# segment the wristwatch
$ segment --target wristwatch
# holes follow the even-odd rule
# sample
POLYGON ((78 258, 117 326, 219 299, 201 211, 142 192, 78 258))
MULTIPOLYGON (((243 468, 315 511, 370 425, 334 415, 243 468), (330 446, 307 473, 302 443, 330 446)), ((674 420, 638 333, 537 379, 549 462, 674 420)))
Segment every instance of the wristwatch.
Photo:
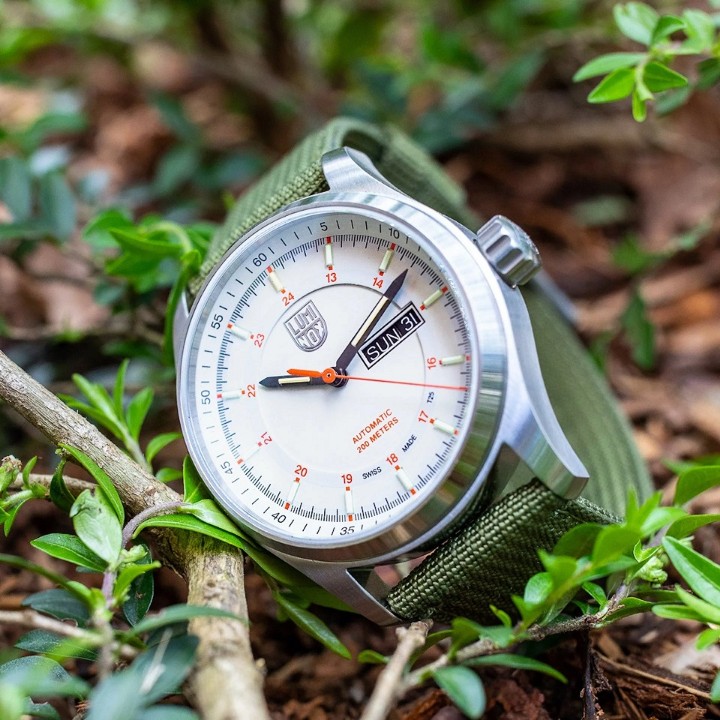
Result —
POLYGON ((199 275, 191 281, 175 320, 178 402, 183 433, 194 464, 217 501, 257 542, 367 617, 383 625, 430 617, 443 622, 459 615, 488 621, 491 605, 511 610, 511 598, 539 568, 538 548, 550 550, 563 533, 581 522, 610 523, 621 513, 628 487, 647 495, 649 481, 625 420, 543 281, 531 280, 540 268, 539 253, 524 231, 500 215, 480 226, 465 205, 462 190, 400 130, 340 117, 303 141, 239 200, 212 242, 199 275), (426 556, 392 588, 379 578, 378 567, 426 556))

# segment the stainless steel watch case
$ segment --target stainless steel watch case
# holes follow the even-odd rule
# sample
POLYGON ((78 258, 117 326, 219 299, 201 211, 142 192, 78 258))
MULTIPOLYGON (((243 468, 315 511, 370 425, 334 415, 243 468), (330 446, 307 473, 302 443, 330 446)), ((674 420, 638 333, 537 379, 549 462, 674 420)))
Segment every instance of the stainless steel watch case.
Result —
POLYGON ((545 389, 536 354, 530 320, 519 290, 502 277, 479 248, 477 234, 413 199, 388 183, 363 154, 345 147, 324 155, 323 168, 330 190, 295 202, 251 231, 228 251, 204 283, 191 310, 183 300, 176 314, 174 332, 180 418, 189 451, 202 477, 225 508, 258 542, 366 616, 383 625, 400 621, 381 601, 385 588, 372 568, 423 552, 436 545, 481 502, 489 503, 501 493, 537 477, 558 495, 569 498, 579 495, 588 473, 571 447, 557 421, 545 389), (464 297, 470 317, 466 318, 481 360, 474 364, 478 390, 472 427, 459 448, 455 468, 419 508, 374 536, 352 543, 289 543, 254 526, 223 491, 223 480, 215 476, 195 441, 187 416, 187 355, 183 352, 186 338, 195 331, 197 310, 203 305, 203 294, 211 289, 235 255, 274 231, 292 214, 363 207, 411 228, 439 249, 447 276, 464 297))

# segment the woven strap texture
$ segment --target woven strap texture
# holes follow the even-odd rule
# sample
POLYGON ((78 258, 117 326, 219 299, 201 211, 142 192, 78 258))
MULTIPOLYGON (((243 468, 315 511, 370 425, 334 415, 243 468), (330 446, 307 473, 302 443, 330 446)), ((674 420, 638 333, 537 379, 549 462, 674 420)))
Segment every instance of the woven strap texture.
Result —
MULTIPOLYGON (((650 492, 650 480, 635 447, 627 422, 622 418, 606 384, 569 327, 548 300, 531 288, 523 288, 534 331, 542 372, 553 407, 570 442, 592 476, 582 499, 567 501, 555 495, 540 482, 535 480, 488 507, 418 566, 390 592, 385 602, 395 614, 407 621, 431 617, 440 621, 461 615, 492 622, 489 605, 511 610, 510 594, 520 594, 528 577, 539 570, 538 549, 550 550, 562 534, 581 522, 611 523, 623 512, 627 488, 633 486, 642 498, 650 492)), ((425 152, 400 131, 340 117, 306 139, 265 175, 238 201, 215 236, 199 275, 190 283, 190 292, 196 294, 206 276, 232 245, 248 231, 291 202, 328 189, 321 167, 322 154, 345 145, 366 153, 380 171, 391 183, 412 197, 472 228, 479 222, 465 206, 464 193, 425 152)))
POLYGON ((391 591, 385 601, 395 614, 406 620, 432 618, 439 621, 462 615, 483 622, 496 622, 490 604, 512 613, 511 594, 521 594, 528 577, 542 569, 538 555, 539 548, 550 551, 564 532, 583 522, 611 523, 623 514, 627 490, 632 486, 642 499, 651 492, 650 479, 633 441, 628 423, 621 415, 607 385, 574 334, 547 299, 531 285, 523 293, 530 313, 544 380, 557 417, 571 444, 585 464, 591 476, 582 497, 573 501, 562 500, 537 480, 524 486, 477 515, 476 519, 427 558, 391 591))

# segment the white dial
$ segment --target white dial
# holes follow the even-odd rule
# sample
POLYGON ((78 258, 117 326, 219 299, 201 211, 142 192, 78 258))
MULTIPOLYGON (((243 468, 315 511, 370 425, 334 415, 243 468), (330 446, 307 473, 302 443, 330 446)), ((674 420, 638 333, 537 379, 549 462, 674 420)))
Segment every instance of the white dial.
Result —
POLYGON ((444 259, 423 236, 393 218, 362 209, 322 207, 289 215, 275 230, 260 233, 231 252, 204 289, 194 309, 182 362, 181 407, 183 425, 195 463, 221 504, 243 524, 287 544, 338 546, 376 535, 432 500, 431 496, 456 463, 473 422, 479 374, 477 336, 469 326, 467 302, 444 259))

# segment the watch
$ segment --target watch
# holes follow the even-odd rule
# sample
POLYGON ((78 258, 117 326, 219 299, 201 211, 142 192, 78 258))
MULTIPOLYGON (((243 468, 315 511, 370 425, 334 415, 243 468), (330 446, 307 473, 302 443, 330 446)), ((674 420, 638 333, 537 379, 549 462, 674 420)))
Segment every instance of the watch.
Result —
POLYGON ((465 616, 482 621, 492 620, 491 605, 507 610, 530 576, 539 570, 538 548, 550 550, 562 534, 581 522, 610 523, 621 514, 628 487, 646 496, 650 482, 625 420, 561 311, 551 284, 539 275, 540 257, 530 238, 514 223, 497 215, 481 227, 465 205, 462 190, 416 145, 398 130, 340 117, 303 141, 239 200, 212 240, 206 260, 175 315, 175 344, 179 414, 188 450, 202 478, 221 506, 259 543, 363 615, 381 624, 465 616), (404 578, 389 588, 379 567, 423 557, 404 578))

